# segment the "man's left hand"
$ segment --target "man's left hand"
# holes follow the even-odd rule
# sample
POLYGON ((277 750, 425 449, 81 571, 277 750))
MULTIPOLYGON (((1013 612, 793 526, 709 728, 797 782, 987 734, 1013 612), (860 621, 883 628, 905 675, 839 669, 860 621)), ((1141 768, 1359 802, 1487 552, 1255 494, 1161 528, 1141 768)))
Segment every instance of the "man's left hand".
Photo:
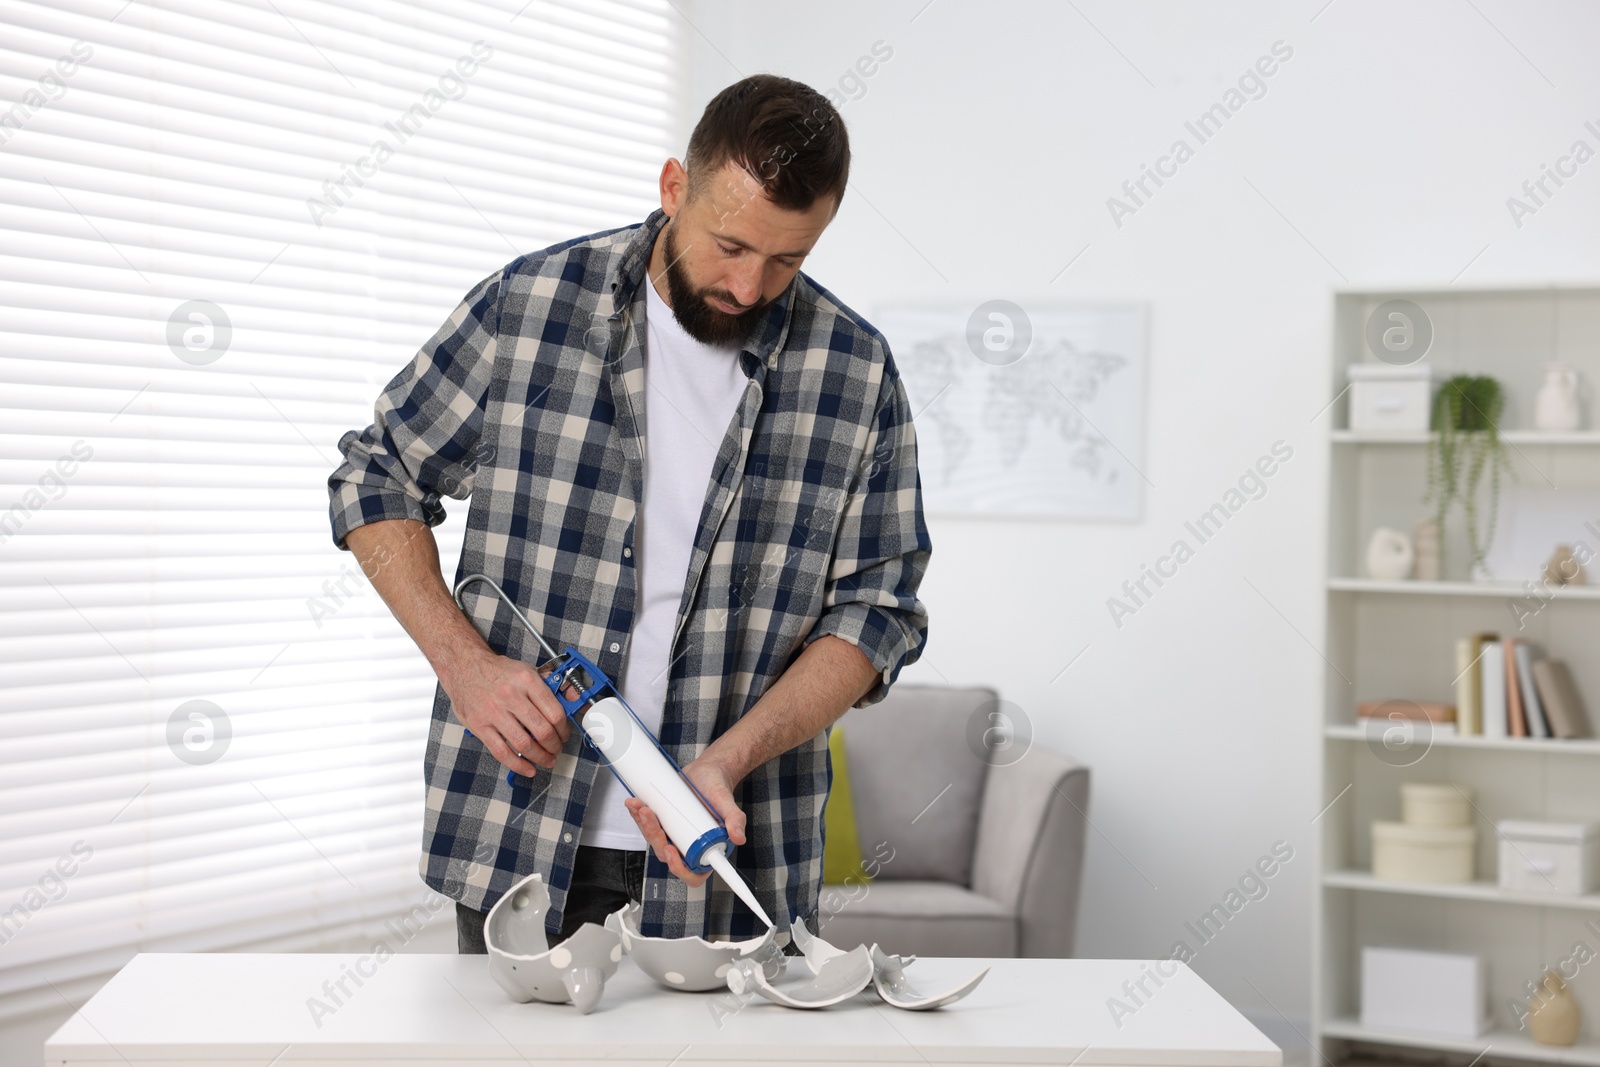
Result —
MULTIPOLYGON (((725 823, 732 845, 745 844, 746 817, 736 804, 732 792, 735 783, 730 772, 723 766, 702 756, 683 767, 684 773, 725 823)), ((696 874, 688 868, 681 853, 667 835, 657 817, 644 802, 636 797, 628 797, 625 803, 657 858, 666 863, 671 873, 692 887, 700 887, 710 876, 710 872, 696 874)))

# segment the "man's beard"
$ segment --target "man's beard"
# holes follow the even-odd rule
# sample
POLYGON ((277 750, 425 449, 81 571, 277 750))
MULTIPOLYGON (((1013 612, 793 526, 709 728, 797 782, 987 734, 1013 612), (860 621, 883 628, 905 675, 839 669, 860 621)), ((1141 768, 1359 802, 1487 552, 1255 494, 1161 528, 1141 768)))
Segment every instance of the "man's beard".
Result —
POLYGON ((674 318, 689 336, 703 344, 718 347, 741 346, 756 332, 774 299, 763 300, 738 315, 721 312, 707 303, 707 297, 713 297, 731 306, 739 306, 728 292, 708 289, 696 292, 681 261, 670 222, 662 234, 664 255, 667 262, 666 275, 674 318))

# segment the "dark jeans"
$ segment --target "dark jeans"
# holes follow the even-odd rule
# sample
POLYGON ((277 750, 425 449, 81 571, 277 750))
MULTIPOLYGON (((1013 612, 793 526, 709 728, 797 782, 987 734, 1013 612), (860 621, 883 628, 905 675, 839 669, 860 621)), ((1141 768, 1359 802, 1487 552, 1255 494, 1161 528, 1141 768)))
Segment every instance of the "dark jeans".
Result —
MULTIPOLYGON (((577 848, 573 874, 559 935, 551 942, 552 946, 571 937, 585 921, 602 925, 606 917, 629 902, 640 900, 647 853, 643 850, 625 850, 581 845, 577 848)), ((458 902, 456 906, 458 950, 462 954, 487 954, 483 927, 488 914, 465 906, 458 902)))

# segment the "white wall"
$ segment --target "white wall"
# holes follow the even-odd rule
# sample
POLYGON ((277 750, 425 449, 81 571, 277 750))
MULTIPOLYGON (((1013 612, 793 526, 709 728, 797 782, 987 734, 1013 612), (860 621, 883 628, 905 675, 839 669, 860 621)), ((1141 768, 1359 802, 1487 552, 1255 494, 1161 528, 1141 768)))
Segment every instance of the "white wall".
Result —
POLYGON ((1595 119, 1600 6, 1578 3, 1447 2, 1147 3, 806 2, 694 1, 691 112, 739 76, 770 70, 828 89, 879 39, 894 53, 842 109, 855 150, 851 192, 806 270, 870 319, 882 303, 1144 299, 1152 306, 1143 520, 1136 523, 934 521, 934 557, 924 588, 933 618, 928 654, 907 680, 993 683, 1032 718, 1039 742, 1092 764, 1095 781, 1079 950, 1086 956, 1150 957, 1166 954, 1185 929, 1281 838, 1295 857, 1193 962, 1199 974, 1284 1042, 1308 1017, 1312 820, 1324 803, 1316 787, 1325 502, 1331 289, 1342 286, 1592 283, 1600 276, 1600 161, 1591 162, 1519 230, 1505 200, 1572 145, 1595 119), (1294 447, 1293 459, 1120 630, 1104 603, 1279 439, 1294 447), (1251 65, 1281 39, 1294 53, 1243 108, 1119 229, 1105 202, 1160 154, 1251 65))

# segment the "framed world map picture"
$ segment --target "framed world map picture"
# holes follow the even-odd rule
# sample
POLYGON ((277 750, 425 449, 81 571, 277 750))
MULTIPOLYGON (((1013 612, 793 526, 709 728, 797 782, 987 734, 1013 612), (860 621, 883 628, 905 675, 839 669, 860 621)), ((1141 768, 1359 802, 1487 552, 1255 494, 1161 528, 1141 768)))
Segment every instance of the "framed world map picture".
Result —
POLYGON ((872 321, 885 334, 910 399, 916 431, 925 510, 931 514, 1137 520, 1142 508, 1143 424, 1147 305, 1132 304, 1020 306, 1007 300, 991 300, 974 306, 885 306, 872 321))

